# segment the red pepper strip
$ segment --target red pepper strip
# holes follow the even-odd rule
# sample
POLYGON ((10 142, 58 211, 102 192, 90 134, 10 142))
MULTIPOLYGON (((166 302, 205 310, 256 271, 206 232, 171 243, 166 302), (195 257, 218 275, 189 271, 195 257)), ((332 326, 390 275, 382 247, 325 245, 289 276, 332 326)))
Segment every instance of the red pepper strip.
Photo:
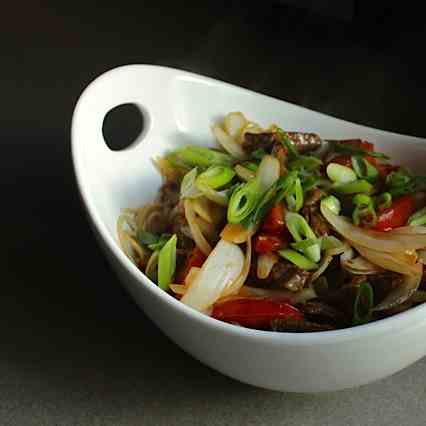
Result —
POLYGON ((187 259, 183 267, 179 271, 176 278, 176 283, 184 283, 186 277, 192 267, 201 267, 206 259, 206 257, 202 251, 196 247, 195 247, 187 259))
MULTIPOLYGON (((354 148, 361 149, 372 152, 374 151, 374 146, 372 143, 358 139, 350 139, 348 140, 343 140, 337 141, 341 144, 345 144, 350 146, 354 148)), ((352 168, 351 155, 340 155, 334 158, 333 158, 332 162, 336 162, 342 165, 352 168)), ((367 156, 364 158, 374 166, 377 166, 377 161, 375 157, 367 156)))
POLYGON ((279 250, 284 247, 285 243, 289 240, 284 237, 285 236, 264 233, 260 233, 255 236, 254 248, 257 253, 266 253, 279 250))
POLYGON ((302 313, 296 308, 288 303, 284 300, 278 300, 266 298, 242 298, 227 301, 214 305, 211 316, 222 321, 236 323, 246 327, 265 329, 270 328, 271 321, 275 319, 288 319, 301 320, 304 318, 302 313))
POLYGON ((285 211, 283 203, 278 203, 270 210, 264 221, 262 228, 266 232, 274 234, 279 234, 286 230, 285 217, 284 219, 285 211))
POLYGON ((374 229, 381 231, 388 231, 394 228, 400 227, 405 225, 408 219, 415 210, 415 201, 413 195, 405 195, 395 200, 390 207, 382 211, 378 217, 377 223, 374 229))
POLYGON ((379 173, 381 177, 387 177, 390 173, 399 169, 401 167, 388 164, 378 164, 377 167, 379 173))

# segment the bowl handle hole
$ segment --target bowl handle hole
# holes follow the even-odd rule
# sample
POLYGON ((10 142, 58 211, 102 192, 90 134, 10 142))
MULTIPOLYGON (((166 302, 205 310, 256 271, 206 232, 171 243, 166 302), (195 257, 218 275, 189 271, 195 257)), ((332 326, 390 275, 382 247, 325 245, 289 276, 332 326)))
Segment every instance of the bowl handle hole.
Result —
POLYGON ((102 126, 102 132, 105 143, 112 151, 120 151, 130 147, 134 143, 135 143, 144 132, 146 124, 143 112, 141 110, 135 103, 125 103, 117 106, 108 111, 104 118, 102 126))

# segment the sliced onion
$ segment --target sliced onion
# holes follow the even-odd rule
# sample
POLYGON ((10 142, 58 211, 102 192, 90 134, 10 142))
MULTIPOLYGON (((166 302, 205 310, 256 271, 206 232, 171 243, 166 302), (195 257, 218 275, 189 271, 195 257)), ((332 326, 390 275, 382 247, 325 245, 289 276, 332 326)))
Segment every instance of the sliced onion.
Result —
POLYGON ((321 261, 319 265, 317 270, 315 271, 311 277, 310 282, 314 282, 319 276, 323 274, 331 262, 333 258, 333 256, 329 255, 325 255, 321 261))
POLYGON ((244 255, 241 249, 236 245, 228 242, 224 240, 220 240, 208 257, 196 277, 192 284, 181 300, 185 304, 194 308, 202 312, 206 312, 221 296, 226 288, 232 283, 236 281, 241 274, 244 266, 244 255))
POLYGON ((214 125, 212 128, 212 131, 220 145, 230 154, 234 157, 238 159, 242 160, 246 159, 247 155, 239 144, 229 135, 218 125, 214 125))
POLYGON ((203 219, 200 217, 196 217, 195 220, 199 228, 202 233, 206 238, 209 241, 213 241, 218 240, 217 235, 218 237, 216 226, 211 223, 207 222, 203 219))
POLYGON ((278 260, 278 256, 272 252, 268 253, 260 254, 257 260, 257 277, 260 279, 265 279, 269 276, 271 271, 273 267, 277 262, 278 260))
POLYGON ((169 287, 174 293, 179 295, 183 295, 185 294, 187 290, 185 286, 186 285, 178 284, 170 284, 169 287))
POLYGON ((407 260, 402 256, 402 257, 395 253, 390 253, 382 252, 363 247, 359 245, 353 244, 354 247, 361 255, 372 263, 387 270, 395 272, 406 275, 416 275, 418 272, 418 264, 414 264, 407 263, 407 260))
POLYGON ((245 138, 245 133, 261 133, 265 130, 264 129, 260 127, 257 123, 249 121, 248 121, 246 125, 244 127, 241 132, 240 139, 239 143, 243 143, 245 138))
POLYGON ((252 255, 252 251, 251 236, 248 236, 246 243, 246 250, 244 264, 241 273, 236 280, 231 283, 225 290, 221 296, 224 297, 232 295, 237 294, 247 279, 248 275, 250 271, 252 255))
POLYGON ((314 289, 309 287, 303 289, 297 292, 293 292, 288 290, 275 290, 260 288, 253 287, 245 285, 239 290, 238 296, 243 297, 266 297, 276 299, 282 299, 286 300, 290 303, 295 304, 300 303, 304 303, 309 300, 313 299, 317 297, 317 295, 314 289))
POLYGON ((203 197, 199 197, 199 198, 193 200, 192 205, 195 212, 204 220, 209 223, 213 223, 214 221, 211 212, 211 203, 207 198, 203 197))
POLYGON ((199 272, 200 272, 201 268, 197 267, 191 267, 188 273, 185 278, 184 283, 187 290, 190 286, 191 286, 199 272))
POLYGON ((426 250, 418 250, 417 253, 418 257, 418 261, 425 265, 426 265, 426 250))
POLYGON ((411 235, 426 234, 426 226, 405 226, 403 227, 399 227, 387 232, 387 234, 400 236, 401 234, 404 235, 411 235))
POLYGON ((343 260, 341 256, 341 265, 344 269, 353 274, 358 275, 371 275, 381 273, 385 270, 370 262, 366 259, 358 255, 356 258, 343 260))
POLYGON ((225 116, 224 121, 224 128, 228 135, 232 137, 234 140, 238 141, 241 135, 242 131, 247 124, 247 120, 244 115, 240 112, 231 112, 225 116))
POLYGON ((222 239, 237 244, 241 244, 247 241, 247 239, 255 233, 255 230, 252 228, 246 228, 240 224, 234 224, 228 223, 223 229, 220 235, 222 239))
POLYGON ((256 173, 256 178, 261 187, 261 191, 263 192, 270 188, 280 177, 280 164, 279 160, 275 157, 270 155, 265 155, 262 160, 256 173))
POLYGON ((212 249, 210 245, 202 233, 196 220, 196 215, 194 210, 192 206, 192 201, 188 199, 185 199, 184 204, 185 213, 185 217, 187 221, 191 231, 192 236, 198 248, 207 256, 209 255, 212 249))
POLYGON ((321 206, 321 212, 327 221, 343 236, 349 241, 370 249, 387 252, 403 252, 407 250, 414 250, 426 247, 426 234, 418 235, 396 234, 391 231, 385 232, 366 230, 356 226, 349 222, 347 218, 335 214, 322 203, 321 206))
POLYGON ((246 181, 248 181, 254 178, 255 177, 255 173, 254 172, 239 164, 234 168, 237 175, 242 179, 246 181))
POLYGON ((405 275, 403 282, 400 286, 394 289, 386 296, 384 300, 373 309, 375 311, 385 310, 390 309, 404 302, 410 298, 416 291, 422 279, 423 271, 423 267, 420 263, 415 265, 416 272, 412 275, 405 275))

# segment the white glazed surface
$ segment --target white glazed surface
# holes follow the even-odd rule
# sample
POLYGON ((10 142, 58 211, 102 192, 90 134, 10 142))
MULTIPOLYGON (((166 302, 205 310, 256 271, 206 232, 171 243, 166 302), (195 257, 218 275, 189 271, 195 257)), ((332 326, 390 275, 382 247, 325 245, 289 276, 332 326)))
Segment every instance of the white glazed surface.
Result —
POLYGON ((200 361, 233 378, 253 385, 275 390, 295 392, 311 392, 332 391, 362 385, 392 374, 414 362, 426 354, 426 304, 391 318, 351 329, 319 333, 276 333, 245 329, 217 321, 188 308, 156 287, 123 254, 117 242, 116 223, 121 208, 140 206, 153 198, 162 182, 150 159, 180 144, 190 143, 213 145, 210 126, 227 112, 241 110, 247 117, 265 126, 276 122, 286 129, 317 132, 324 138, 364 138, 375 143, 377 148, 418 172, 422 171, 426 157, 426 145, 424 139, 377 130, 324 115, 301 107, 219 81, 175 69, 146 65, 128 65, 105 73, 88 86, 81 96, 75 108, 72 125, 72 154, 78 186, 96 236, 109 261, 136 302, 157 325, 177 344, 200 361), (145 129, 132 146, 119 152, 109 150, 103 140, 102 125, 105 114, 114 107, 124 103, 133 103, 139 106, 145 117, 145 129))

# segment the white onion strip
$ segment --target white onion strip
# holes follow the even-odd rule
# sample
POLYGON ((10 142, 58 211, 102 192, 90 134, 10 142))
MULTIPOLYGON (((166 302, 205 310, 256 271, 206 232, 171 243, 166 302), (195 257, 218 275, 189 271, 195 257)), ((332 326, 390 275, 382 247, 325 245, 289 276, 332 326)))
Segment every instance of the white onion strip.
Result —
POLYGON ((275 254, 271 252, 267 253, 264 253, 259 255, 257 261, 257 277, 260 279, 265 279, 269 276, 272 269, 275 264, 276 264, 278 260, 278 256, 275 254))
POLYGON ((216 124, 212 127, 212 131, 217 140, 224 149, 230 154, 234 157, 240 160, 246 159, 247 155, 239 144, 229 135, 224 131, 222 127, 216 124))
POLYGON ((187 291, 181 300, 185 304, 193 308, 202 312, 206 312, 222 295, 225 289, 232 283, 236 281, 243 271, 244 263, 244 255, 241 249, 236 245, 228 242, 224 240, 220 240, 206 260, 187 291))
POLYGON ((426 234, 414 235, 400 234, 396 233, 365 230, 352 224, 345 218, 334 213, 322 203, 321 206, 321 212, 327 221, 343 236, 348 240, 359 245, 373 250, 386 252, 390 253, 395 252, 404 252, 407 250, 414 250, 426 247, 426 234))
POLYGON ((191 200, 185 198, 184 202, 185 216, 189 226, 196 245, 207 257, 212 250, 210 245, 202 233, 197 223, 196 219, 196 215, 193 208, 191 200))

